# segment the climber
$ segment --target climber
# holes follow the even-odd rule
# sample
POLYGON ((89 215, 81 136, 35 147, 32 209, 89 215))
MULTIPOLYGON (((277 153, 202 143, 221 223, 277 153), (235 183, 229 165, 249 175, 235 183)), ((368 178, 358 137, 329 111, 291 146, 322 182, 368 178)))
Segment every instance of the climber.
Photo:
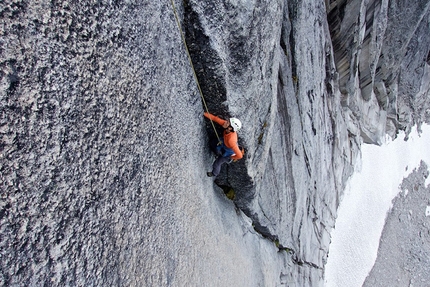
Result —
POLYGON ((211 143, 211 147, 218 157, 213 164, 213 168, 211 172, 207 172, 208 177, 215 177, 219 175, 221 168, 221 164, 228 163, 238 160, 242 158, 244 154, 244 149, 239 147, 238 142, 237 132, 242 126, 241 122, 236 118, 231 118, 227 121, 209 113, 205 112, 204 115, 207 118, 215 122, 224 128, 223 138, 218 142, 211 143))

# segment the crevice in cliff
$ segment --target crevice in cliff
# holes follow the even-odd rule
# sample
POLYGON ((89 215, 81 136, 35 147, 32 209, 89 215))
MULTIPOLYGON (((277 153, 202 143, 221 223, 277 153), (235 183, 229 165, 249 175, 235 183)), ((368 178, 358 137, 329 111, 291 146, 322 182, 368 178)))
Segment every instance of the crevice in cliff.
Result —
MULTIPOLYGON (((291 53, 291 57, 289 57, 291 60, 291 64, 290 62, 291 68, 291 72, 294 83, 297 83, 298 80, 297 75, 297 64, 294 56, 295 54, 295 41, 293 27, 289 32, 289 46, 291 53)), ((295 15, 294 9, 289 9, 290 13, 289 17, 290 19, 294 19, 295 15)), ((286 47, 284 40, 281 41, 281 47, 286 47)), ((281 39, 285 38, 281 37, 281 39)))
MULTIPOLYGON (((350 52, 348 47, 350 43, 346 41, 349 39, 341 36, 341 25, 343 20, 345 16, 345 12, 347 1, 338 1, 335 3, 331 3, 330 10, 328 11, 327 20, 329 24, 329 28, 332 41, 332 45, 334 53, 334 58, 340 82, 343 83, 349 79, 350 69, 351 64, 349 61, 350 52)), ((340 85, 342 94, 345 94, 346 92, 344 85, 340 85)))
POLYGON ((222 116, 227 116, 227 112, 223 109, 221 104, 226 101, 226 90, 222 64, 222 60, 216 51, 212 47, 210 43, 210 38, 206 35, 199 18, 198 13, 194 11, 190 1, 184 1, 184 19, 182 24, 185 38, 198 80, 209 109, 212 113, 222 116))
POLYGON ((287 247, 283 245, 280 243, 278 237, 275 235, 270 236, 272 237, 268 237, 263 234, 257 229, 256 229, 254 225, 254 230, 262 235, 265 239, 269 240, 274 243, 277 248, 278 248, 279 252, 285 252, 289 254, 293 263, 299 266, 306 266, 314 269, 323 270, 324 268, 312 262, 300 259, 297 255, 296 251, 291 247, 287 247))
MULTIPOLYGON (((183 27, 185 39, 201 90, 204 96, 209 112, 217 115, 223 118, 229 118, 230 116, 228 109, 225 105, 227 98, 227 92, 225 80, 225 68, 221 58, 216 50, 212 47, 210 37, 205 34, 204 28, 199 18, 199 14, 194 10, 190 1, 183 1, 184 13, 183 27)), ((215 183, 223 190, 225 195, 231 200, 235 200, 238 197, 237 192, 233 186, 237 186, 229 183, 229 177, 224 168, 223 168, 215 183)), ((210 139, 216 137, 215 132, 212 127, 208 125, 206 130, 210 139)), ((246 174, 246 167, 243 165, 239 174, 246 174)), ((216 127, 218 135, 222 135, 222 128, 216 127)), ((239 137, 239 145, 246 146, 242 143, 239 137)))
MULTIPOLYGON (((210 38, 205 32, 204 27, 199 18, 204 16, 197 13, 193 8, 193 4, 188 1, 184 1, 184 19, 183 23, 184 33, 192 61, 203 93, 207 102, 210 112, 225 118, 230 117, 228 109, 225 105, 227 98, 227 91, 225 79, 225 67, 220 56, 213 46, 210 38)), ((291 247, 286 247, 280 240, 270 223, 269 217, 264 213, 264 209, 261 206, 258 211, 254 211, 251 203, 255 200, 256 194, 255 185, 252 178, 249 176, 245 158, 243 160, 223 166, 221 172, 214 182, 217 186, 221 188, 226 197, 233 201, 237 209, 240 210, 251 220, 253 229, 265 239, 270 241, 277 247, 280 252, 287 252, 292 258, 292 262, 298 265, 306 265, 314 268, 317 265, 297 258, 295 249, 291 247)), ((294 34, 291 27, 284 27, 280 41, 280 47, 283 51, 293 74, 292 80, 297 82, 296 71, 296 64, 294 58, 294 34)), ((263 145, 269 123, 263 122, 261 130, 257 139, 259 145, 263 145)), ((239 145, 246 147, 246 143, 239 136, 239 145)), ((207 128, 209 137, 213 137, 212 128, 207 128)), ((268 112, 270 115, 270 106, 268 112)))
POLYGON ((301 266, 306 266, 317 269, 322 270, 325 268, 321 267, 314 263, 306 261, 301 260, 294 257, 293 258, 293 262, 298 265, 301 266))
MULTIPOLYGON (((270 228, 264 225, 259 217, 259 215, 241 203, 241 200, 236 200, 238 197, 237 192, 241 193, 242 189, 236 190, 232 187, 235 184, 231 184, 228 180, 228 170, 230 170, 232 166, 228 166, 228 169, 223 169, 221 173, 215 181, 215 184, 222 189, 227 198, 233 201, 234 204, 237 209, 240 210, 251 220, 254 231, 261 235, 265 239, 270 241, 275 244, 279 251, 285 251, 293 256, 295 253, 294 249, 290 247, 286 247, 280 243, 278 235, 272 233, 270 228)), ((264 212, 264 209, 260 207, 261 215, 265 217, 269 221, 270 221, 268 217, 264 212)), ((295 260, 298 262, 300 260, 295 260)), ((293 262, 295 261, 293 258, 293 262)))
MULTIPOLYGON (((251 220, 254 231, 261 235, 265 240, 269 240, 271 242, 277 247, 279 252, 285 252, 290 255, 293 263, 299 266, 306 266, 314 269, 323 270, 323 267, 319 266, 315 263, 303 260, 297 256, 297 253, 293 247, 289 247, 281 243, 279 239, 278 235, 272 233, 270 229, 262 224, 257 214, 253 213, 248 209, 240 206, 235 200, 235 192, 233 188, 229 185, 223 185, 218 182, 217 184, 223 191, 227 198, 228 198, 234 202, 236 209, 241 211, 251 220), (233 197, 231 198, 231 194, 233 197)), ((260 208, 263 216, 269 220, 267 215, 264 213, 263 208, 260 208)), ((300 226, 299 230, 302 228, 300 226)), ((300 237, 300 232, 298 236, 300 237)))
MULTIPOLYGON (((222 60, 218 53, 211 44, 211 40, 205 33, 204 28, 199 18, 199 14, 194 10, 192 4, 188 1, 184 1, 184 19, 183 23, 186 41, 199 82, 210 112, 224 118, 230 117, 228 109, 224 103, 227 99, 226 95, 225 70, 222 60)), ((254 222, 255 230, 265 237, 272 237, 267 228, 261 225, 255 217, 252 212, 244 203, 248 203, 252 201, 254 197, 253 186, 252 180, 249 176, 245 162, 246 158, 235 163, 223 166, 220 175, 215 179, 215 184, 220 187, 229 199, 234 201, 237 207, 254 222)), ((208 127, 207 130, 210 138, 214 137, 212 129, 208 127)), ((246 143, 239 136, 239 145, 246 147, 246 143)), ((262 131, 261 141, 264 135, 262 131)))

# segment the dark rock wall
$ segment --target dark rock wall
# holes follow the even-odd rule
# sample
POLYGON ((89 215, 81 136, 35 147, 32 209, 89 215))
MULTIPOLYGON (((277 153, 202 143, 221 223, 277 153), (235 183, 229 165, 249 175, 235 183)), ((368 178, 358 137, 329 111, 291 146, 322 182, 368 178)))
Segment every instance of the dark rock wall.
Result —
MULTIPOLYGON (((426 15, 424 14, 421 21, 417 26, 414 34, 410 39, 406 48, 404 48, 405 54, 404 58, 399 69, 398 91, 397 98, 397 116, 399 123, 399 127, 409 132, 413 124, 420 125, 424 123, 429 123, 430 115, 430 105, 429 101, 430 85, 430 63, 429 59, 430 51, 430 41, 429 37, 425 37, 430 31, 430 6, 426 15)), ((417 9, 425 9, 424 4, 417 9)))
POLYGON ((360 1, 330 1, 326 4, 337 69, 339 73, 339 82, 341 91, 343 95, 343 105, 348 108, 360 124, 361 134, 366 142, 379 144, 386 132, 394 138, 399 130, 405 130, 407 135, 414 125, 420 125, 428 120, 428 113, 429 105, 427 99, 429 89, 428 80, 428 72, 429 67, 427 60, 430 44, 427 36, 429 29, 428 23, 430 2, 426 0, 409 2, 382 0, 375 1, 369 0, 360 1), (374 111, 369 113, 368 106, 377 107, 374 111))

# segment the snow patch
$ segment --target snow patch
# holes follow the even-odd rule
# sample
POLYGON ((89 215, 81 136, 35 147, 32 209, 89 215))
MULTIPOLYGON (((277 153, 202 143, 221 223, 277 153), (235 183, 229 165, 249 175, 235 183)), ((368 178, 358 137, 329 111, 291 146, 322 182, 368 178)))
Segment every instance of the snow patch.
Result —
POLYGON ((421 159, 430 164, 430 150, 427 145, 430 141, 430 125, 423 125, 421 135, 414 129, 410 136, 408 141, 404 141, 404 135, 400 134, 398 138, 392 141, 388 137, 382 146, 368 145, 362 145, 362 166, 350 179, 339 207, 335 228, 331 234, 332 239, 327 263, 325 269, 325 287, 347 286, 354 287, 361 287, 364 281, 371 270, 376 260, 379 243, 387 213, 392 206, 392 201, 401 191, 399 187, 404 177, 408 176, 413 170, 419 166, 421 159))

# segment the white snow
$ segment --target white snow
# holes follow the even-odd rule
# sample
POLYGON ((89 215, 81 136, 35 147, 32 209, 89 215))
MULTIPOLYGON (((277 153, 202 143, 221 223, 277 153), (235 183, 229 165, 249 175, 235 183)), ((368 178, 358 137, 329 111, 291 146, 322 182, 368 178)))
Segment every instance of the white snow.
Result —
POLYGON ((421 137, 414 131, 407 142, 403 141, 404 136, 400 135, 396 140, 387 142, 380 147, 373 145, 362 145, 361 170, 359 165, 357 171, 351 178, 338 210, 338 215, 335 228, 331 233, 332 241, 330 247, 328 260, 325 270, 325 287, 357 287, 361 286, 375 263, 379 242, 387 213, 392 205, 392 201, 400 191, 399 186, 404 177, 418 167, 422 159, 430 166, 430 126, 423 124, 421 137))

